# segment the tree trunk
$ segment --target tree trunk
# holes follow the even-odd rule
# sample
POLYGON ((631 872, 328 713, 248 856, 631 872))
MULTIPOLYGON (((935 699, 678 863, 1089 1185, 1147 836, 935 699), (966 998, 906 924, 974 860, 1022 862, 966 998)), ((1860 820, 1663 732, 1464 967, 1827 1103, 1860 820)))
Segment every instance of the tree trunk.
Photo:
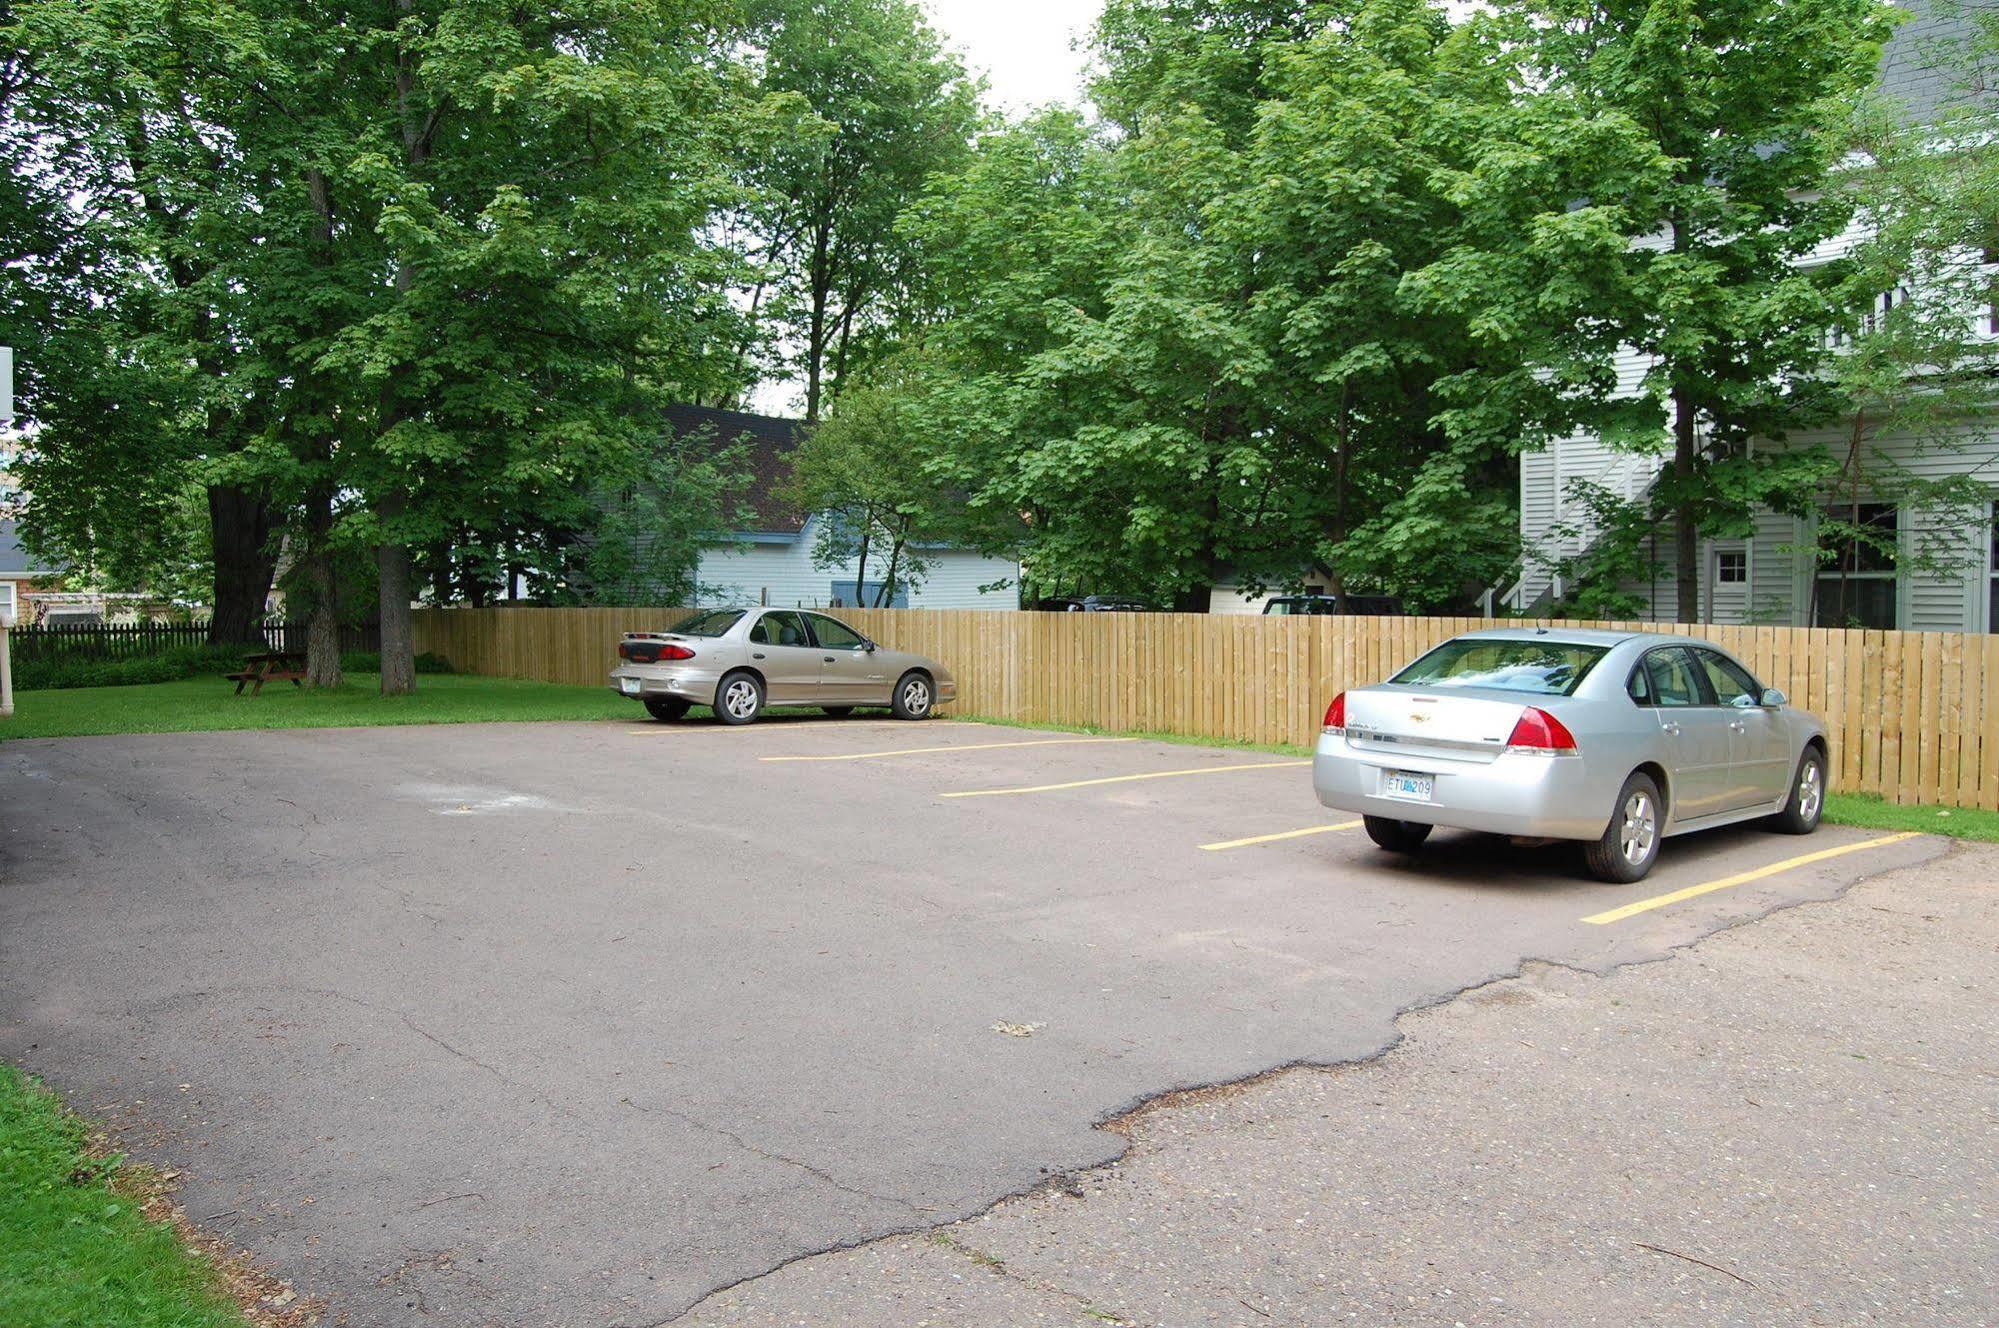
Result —
POLYGON ((829 308, 831 285, 830 265, 831 221, 822 220, 816 230, 810 266, 810 308, 806 351, 807 363, 807 422, 817 423, 822 403, 822 375, 828 340, 826 321, 829 308))
POLYGON ((904 546, 904 535, 898 534, 893 541, 890 552, 884 581, 881 590, 877 595, 875 607, 893 607, 901 554, 904 546))
POLYGON ((209 644, 264 644, 261 627, 277 561, 272 547, 273 511, 264 495, 232 486, 214 485, 207 490, 213 546, 213 611, 208 636, 209 644))
POLYGON ((872 540, 873 526, 872 515, 865 516, 865 522, 858 549, 855 590, 855 607, 865 607, 866 600, 865 583, 865 574, 872 540))
POLYGON ((307 686, 315 688, 338 688, 344 681, 341 667, 337 577, 328 545, 332 521, 333 492, 330 485, 317 485, 307 496, 305 580, 311 597, 307 635, 307 686))
MULTIPOLYGON (((414 692, 413 627, 411 612, 411 558, 408 545, 393 534, 377 547, 378 591, 380 623, 380 692, 384 695, 406 695, 414 692)), ((400 516, 407 502, 403 494, 393 493, 384 498, 378 509, 383 517, 391 520, 400 516)))
POLYGON ((1695 489, 1696 449, 1696 415, 1689 393, 1682 387, 1675 390, 1674 511, 1676 599, 1676 621, 1685 624, 1698 623, 1700 612, 1699 557, 1699 533, 1695 489))
MULTIPOLYGON (((310 485, 305 496, 303 582, 310 597, 307 625, 307 687, 338 688, 344 681, 341 668, 337 576, 329 546, 335 491, 332 475, 334 452, 332 437, 320 436, 305 444, 301 450, 322 476, 310 485)), ((317 263, 323 268, 332 265, 334 241, 333 205, 328 180, 321 170, 311 167, 306 173, 308 194, 318 220, 313 233, 317 263)))

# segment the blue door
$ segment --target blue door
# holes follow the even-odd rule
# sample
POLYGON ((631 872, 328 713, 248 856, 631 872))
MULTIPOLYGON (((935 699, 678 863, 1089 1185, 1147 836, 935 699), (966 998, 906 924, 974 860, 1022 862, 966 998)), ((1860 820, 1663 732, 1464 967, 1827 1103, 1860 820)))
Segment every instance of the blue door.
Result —
MULTIPOLYGON (((878 599, 884 587, 880 581, 866 583, 864 598, 857 598, 857 583, 850 581, 834 581, 831 586, 831 597, 839 606, 876 608, 878 599)), ((894 597, 885 607, 909 608, 907 590, 899 586, 894 597)))

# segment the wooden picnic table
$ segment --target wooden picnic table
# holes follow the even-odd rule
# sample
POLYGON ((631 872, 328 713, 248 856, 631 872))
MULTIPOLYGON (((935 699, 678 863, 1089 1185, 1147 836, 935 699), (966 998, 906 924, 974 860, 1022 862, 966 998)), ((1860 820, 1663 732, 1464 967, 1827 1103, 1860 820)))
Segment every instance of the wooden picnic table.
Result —
POLYGON ((237 682, 236 694, 241 695, 246 684, 253 684, 251 695, 258 695, 265 682, 291 680, 295 687, 302 687, 302 680, 305 676, 306 657, 302 652, 275 651, 246 655, 242 671, 224 674, 225 679, 237 682))

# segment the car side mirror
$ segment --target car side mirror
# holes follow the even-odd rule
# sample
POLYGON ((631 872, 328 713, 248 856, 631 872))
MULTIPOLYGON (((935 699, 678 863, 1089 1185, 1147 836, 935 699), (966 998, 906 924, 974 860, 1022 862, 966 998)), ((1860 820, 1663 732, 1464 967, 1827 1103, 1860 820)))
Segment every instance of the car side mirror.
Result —
POLYGON ((876 643, 871 640, 864 640, 857 648, 861 651, 867 653, 874 653, 878 648, 876 643))
POLYGON ((1772 708, 1782 707, 1787 704, 1787 695, 1778 688, 1765 688, 1761 695, 1760 703, 1763 707, 1772 708))

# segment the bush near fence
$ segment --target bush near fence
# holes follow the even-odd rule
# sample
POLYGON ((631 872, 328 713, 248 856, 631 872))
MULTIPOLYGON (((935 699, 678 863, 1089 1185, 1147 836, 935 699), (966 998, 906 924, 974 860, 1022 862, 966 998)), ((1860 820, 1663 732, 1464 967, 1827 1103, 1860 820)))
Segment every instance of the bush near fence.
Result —
MULTIPOLYGON (((207 646, 207 624, 149 624, 35 626, 15 629, 10 635, 14 686, 20 691, 165 683, 236 670, 255 648, 247 645, 207 646)), ((367 663, 366 672, 380 667, 372 651, 379 635, 375 628, 343 628, 343 651, 367 663)), ((268 649, 304 650, 305 625, 275 621, 261 629, 268 649)))
MULTIPOLYGON (((1465 630, 1530 623, 1462 618, 1268 616, 864 609, 836 615, 885 645, 929 655, 949 666, 960 685, 954 713, 1039 723, 1300 745, 1315 741, 1327 702, 1340 690, 1379 681, 1434 645, 1465 630)), ((1877 793, 1895 803, 1938 802, 1999 810, 1999 636, 1750 626, 1688 628, 1739 655, 1766 682, 1827 721, 1836 789, 1877 793)), ((416 648, 444 654, 458 671, 603 686, 622 630, 668 627, 683 609, 504 609, 425 609, 416 614, 416 648)), ((1662 630, 1651 623, 1551 623, 1547 625, 1662 630)))

